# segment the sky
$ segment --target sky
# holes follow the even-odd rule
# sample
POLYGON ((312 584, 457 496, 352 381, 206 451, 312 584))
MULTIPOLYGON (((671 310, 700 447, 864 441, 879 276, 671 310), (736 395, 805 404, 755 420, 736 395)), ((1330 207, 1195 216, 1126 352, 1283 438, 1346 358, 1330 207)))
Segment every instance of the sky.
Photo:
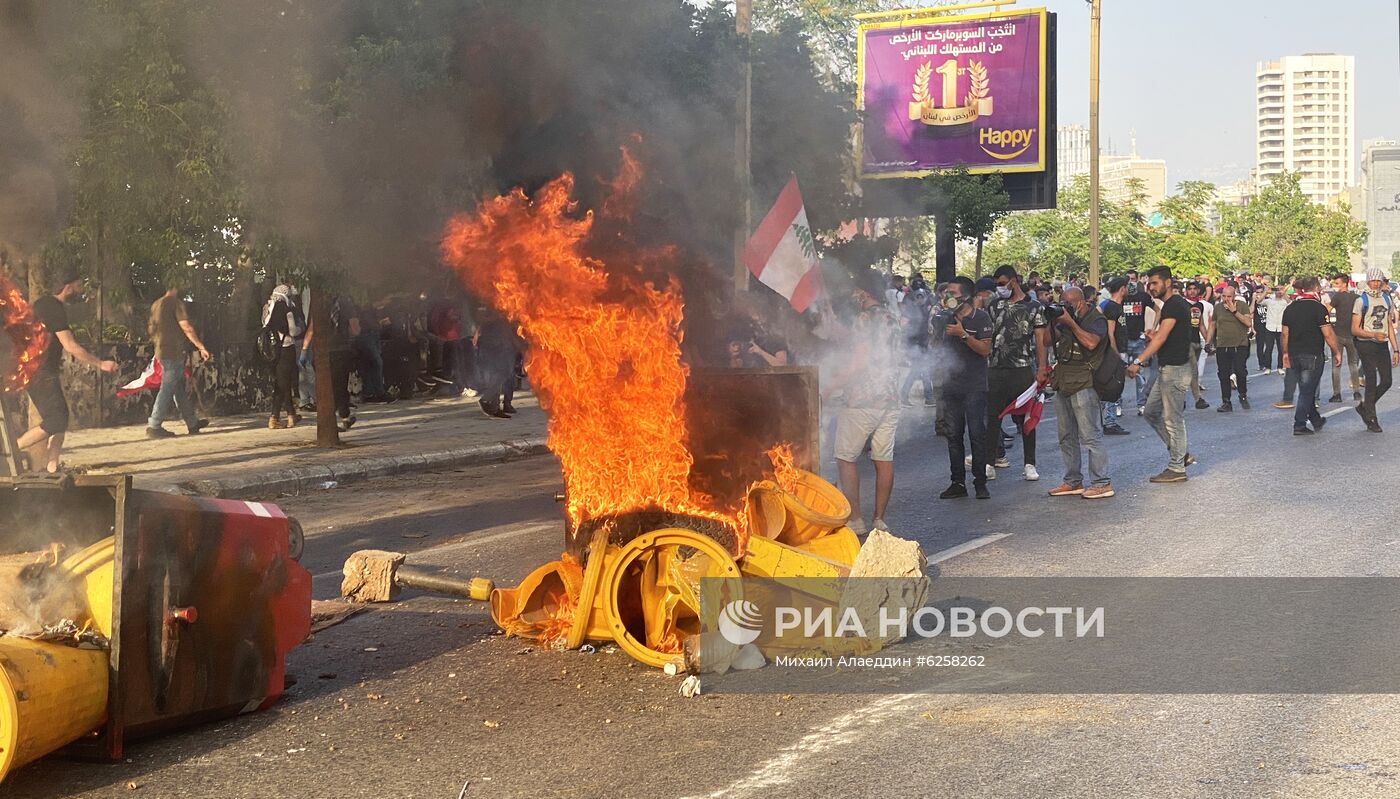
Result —
MULTIPOLYGON (((1101 71, 1101 135, 1103 148, 1128 153, 1130 132, 1135 131, 1141 157, 1166 159, 1169 187, 1193 178, 1222 184, 1246 177, 1254 162, 1255 63, 1303 53, 1333 53, 1356 56, 1356 144, 1359 164, 1361 142, 1373 138, 1400 139, 1400 0, 1102 0, 1101 71)), ((1024 0, 1015 7, 1045 7, 1058 14, 1058 111, 1060 124, 1088 124, 1089 5, 1085 0, 1024 0)))

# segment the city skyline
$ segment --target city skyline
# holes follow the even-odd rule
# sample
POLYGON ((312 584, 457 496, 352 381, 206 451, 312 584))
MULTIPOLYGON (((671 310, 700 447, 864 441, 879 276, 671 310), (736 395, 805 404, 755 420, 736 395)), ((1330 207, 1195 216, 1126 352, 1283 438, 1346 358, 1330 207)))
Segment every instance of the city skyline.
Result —
MULTIPOLYGON (((1315 6, 1296 0, 1280 0, 1264 7, 1182 0, 1169 6, 1148 4, 1121 6, 1105 0, 1102 27, 1101 137, 1106 151, 1110 141, 1121 151, 1134 130, 1140 154, 1169 162, 1172 189, 1183 180, 1205 180, 1222 185, 1247 177, 1255 162, 1255 65, 1287 56, 1329 52, 1356 58, 1356 149, 1367 139, 1400 139, 1400 105, 1392 97, 1397 83, 1397 4, 1371 0, 1349 0, 1347 14, 1317 15, 1315 6)), ((1081 0, 1047 0, 1042 4, 1058 15, 1058 116, 1061 126, 1088 123, 1088 6, 1081 0)))

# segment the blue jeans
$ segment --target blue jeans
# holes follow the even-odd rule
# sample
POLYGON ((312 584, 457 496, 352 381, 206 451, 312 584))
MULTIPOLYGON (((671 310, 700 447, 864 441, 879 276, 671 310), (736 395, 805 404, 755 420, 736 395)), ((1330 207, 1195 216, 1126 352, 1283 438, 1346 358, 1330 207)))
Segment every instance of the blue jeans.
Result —
POLYGON ((298 351, 299 381, 298 390, 301 404, 313 403, 315 399, 315 379, 313 357, 313 350, 305 347, 303 340, 298 339, 296 344, 298 351))
POLYGON ((163 359, 159 361, 162 373, 160 386, 155 401, 152 413, 148 421, 148 428, 159 428, 165 419, 172 418, 172 405, 177 409, 187 426, 197 423, 197 412, 186 388, 185 373, 185 357, 172 359, 163 359))
MULTIPOLYGON (((1145 407, 1149 391, 1149 369, 1145 367, 1139 371, 1137 377, 1133 379, 1135 386, 1137 408, 1145 407)), ((1135 357, 1139 357, 1145 351, 1147 344, 1146 340, 1141 338, 1127 342, 1125 349, 1128 362, 1135 357)))
POLYGON ((1102 442, 1102 431, 1099 420, 1099 410, 1101 403, 1094 389, 1090 386, 1071 395, 1061 392, 1056 395, 1059 439, 1060 448, 1065 468, 1064 483, 1077 487, 1084 486, 1083 463, 1081 447, 1089 452, 1088 463, 1090 479, 1093 486, 1109 485, 1107 454, 1102 442))
POLYGON ((1286 382, 1296 383, 1298 390, 1298 399, 1295 405, 1294 429, 1306 427, 1310 420, 1315 428, 1322 419, 1317 406, 1318 391, 1325 361, 1321 355, 1299 355, 1290 357, 1290 366, 1287 371, 1286 382))
POLYGON ((381 396, 386 393, 383 370, 382 342, 377 330, 362 334, 352 339, 352 345, 362 383, 362 395, 367 398, 381 396))
POLYGON ((1185 472, 1185 459, 1188 445, 1183 404, 1196 370, 1196 364, 1189 361, 1185 364, 1161 366, 1152 385, 1144 412, 1144 417, 1167 446, 1169 457, 1168 468, 1174 471, 1185 472))

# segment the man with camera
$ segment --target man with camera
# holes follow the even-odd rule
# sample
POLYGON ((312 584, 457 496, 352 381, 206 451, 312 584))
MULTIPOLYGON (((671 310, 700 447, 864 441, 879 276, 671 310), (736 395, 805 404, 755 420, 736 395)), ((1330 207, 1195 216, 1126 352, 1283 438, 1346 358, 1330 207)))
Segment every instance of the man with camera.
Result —
POLYGON ((975 308, 972 300, 974 285, 970 279, 959 276, 949 282, 939 302, 939 311, 930 318, 931 333, 936 345, 936 373, 941 379, 938 393, 948 427, 948 443, 951 477, 950 486, 939 495, 943 499, 967 497, 964 434, 971 445, 973 481, 977 498, 984 499, 991 497, 986 487, 989 449, 987 441, 988 358, 991 353, 992 321, 985 311, 975 308))
POLYGON ((1062 305, 1046 308, 1051 323, 1059 328, 1056 338, 1056 364, 1050 382, 1057 393, 1059 440, 1065 471, 1064 482, 1050 491, 1049 496, 1081 496, 1086 499, 1108 498, 1115 495, 1108 474, 1107 453, 1102 441, 1101 402, 1094 388, 1094 373, 1102 358, 1109 354, 1107 320, 1078 286, 1066 285, 1062 293, 1062 305), (1090 484, 1084 482, 1082 449, 1087 449, 1090 484))

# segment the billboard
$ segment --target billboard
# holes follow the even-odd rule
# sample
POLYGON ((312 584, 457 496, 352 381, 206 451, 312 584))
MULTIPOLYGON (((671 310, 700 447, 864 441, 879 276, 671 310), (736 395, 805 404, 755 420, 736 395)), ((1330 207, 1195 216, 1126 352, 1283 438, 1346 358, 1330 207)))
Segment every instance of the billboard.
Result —
POLYGON ((1047 169, 1047 104, 1053 102, 1047 91, 1048 24, 1045 8, 963 16, 928 16, 864 23, 858 29, 858 107, 863 113, 859 166, 861 179, 914 178, 963 164, 972 172, 1040 172, 1047 169))

